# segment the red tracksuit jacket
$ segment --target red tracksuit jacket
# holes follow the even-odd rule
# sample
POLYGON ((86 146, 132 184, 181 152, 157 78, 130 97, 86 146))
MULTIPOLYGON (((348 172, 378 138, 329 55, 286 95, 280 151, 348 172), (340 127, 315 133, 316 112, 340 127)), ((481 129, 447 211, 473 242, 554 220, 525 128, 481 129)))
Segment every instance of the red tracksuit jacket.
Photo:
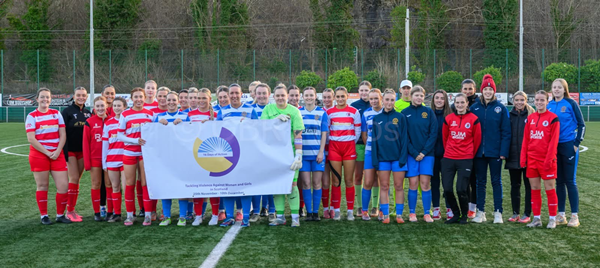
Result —
POLYGON ((481 127, 478 117, 467 110, 466 114, 462 115, 455 113, 450 114, 445 118, 442 132, 443 138, 443 142, 445 150, 444 157, 450 159, 458 160, 473 159, 481 143, 481 127))
POLYGON ((521 167, 526 167, 528 161, 538 161, 543 163, 544 167, 552 167, 552 165, 556 165, 557 149, 560 132, 560 123, 556 114, 547 111, 543 113, 534 113, 528 116, 525 127, 521 153, 520 163, 521 167))
POLYGON ((102 161, 102 139, 104 123, 109 117, 103 119, 95 115, 91 116, 93 117, 88 118, 84 127, 83 138, 83 152, 84 164, 85 170, 90 170, 92 166, 92 159, 96 159, 102 161))

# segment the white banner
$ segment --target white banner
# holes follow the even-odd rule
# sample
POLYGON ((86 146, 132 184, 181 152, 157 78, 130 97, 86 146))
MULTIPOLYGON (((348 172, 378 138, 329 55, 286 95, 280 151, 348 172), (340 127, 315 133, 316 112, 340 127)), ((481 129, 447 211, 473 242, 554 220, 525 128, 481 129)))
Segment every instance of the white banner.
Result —
POLYGON ((255 195, 290 194, 294 173, 290 168, 294 158, 291 140, 291 127, 289 122, 285 123, 276 120, 243 120, 240 124, 238 120, 198 122, 164 126, 158 123, 145 124, 142 128, 142 137, 146 142, 142 149, 148 188, 151 199, 167 199, 255 195))

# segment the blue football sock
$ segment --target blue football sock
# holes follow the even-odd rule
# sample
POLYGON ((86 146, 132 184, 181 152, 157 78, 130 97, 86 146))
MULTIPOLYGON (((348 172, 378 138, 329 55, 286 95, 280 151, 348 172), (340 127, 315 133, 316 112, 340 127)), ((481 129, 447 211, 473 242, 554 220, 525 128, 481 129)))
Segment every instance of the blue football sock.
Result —
POLYGON ((401 204, 396 203, 396 215, 398 216, 402 215, 404 207, 404 204, 403 203, 401 204))
POLYGON ((302 190, 304 201, 305 199, 305 204, 307 213, 312 213, 312 193, 311 189, 304 189, 302 190), (306 202, 307 201, 309 202, 306 202))
POLYGON ((207 202, 205 198, 203 198, 202 209, 202 214, 200 215, 205 215, 206 208, 208 203, 207 202))
MULTIPOLYGON (((194 211, 194 207, 193 209, 194 203, 192 202, 188 202, 187 205, 187 213, 192 214, 194 211)), ((180 209, 181 211, 181 208, 180 209)))
POLYGON ((268 208, 269 204, 269 200, 268 195, 263 195, 261 199, 262 199, 261 202, 262 200, 261 204, 261 208, 268 208))
POLYGON ((362 211, 368 211, 371 199, 371 194, 372 190, 370 189, 368 190, 364 188, 362 190, 362 202, 361 207, 362 205, 362 211))
POLYGON ((236 209, 238 209, 238 210, 243 208, 242 197, 235 197, 235 201, 236 209))
POLYGON ((381 210, 384 216, 385 214, 386 216, 389 215, 389 204, 386 204, 380 203, 381 210))
POLYGON ((263 196, 259 195, 256 195, 258 196, 252 196, 252 207, 254 214, 259 214, 260 212, 261 206, 260 208, 261 198, 263 196))
POLYGON ((220 202, 224 203, 224 205, 226 212, 227 218, 233 218, 235 209, 234 210, 235 203, 235 199, 238 197, 225 197, 220 199, 223 200, 220 202))
POLYGON ((409 189, 408 194, 409 212, 412 213, 410 214, 415 213, 417 200, 418 191, 416 190, 409 189))
POLYGON ((425 191, 421 190, 422 195, 422 199, 424 212, 425 216, 426 214, 430 214, 431 205, 432 203, 432 197, 431 190, 425 191))
POLYGON ((269 195, 267 196, 268 202, 268 213, 270 213, 272 214, 276 212, 275 204, 274 200, 274 196, 273 195, 269 195))
MULTIPOLYGON (((188 200, 186 199, 181 199, 178 201, 180 210, 179 211, 179 217, 181 218, 185 218, 187 209, 188 209, 189 205, 189 203, 192 203, 193 205, 193 202, 188 202, 188 200)), ((163 205, 164 207, 164 203, 163 201, 163 205)), ((169 212, 170 214, 170 211, 169 212)))
POLYGON ((165 218, 170 218, 171 216, 171 210, 172 200, 170 199, 163 199, 162 202, 163 210, 163 214, 165 218))
POLYGON ((248 220, 251 209, 250 209, 252 202, 252 196, 244 196, 240 198, 242 204, 241 208, 242 208, 243 215, 243 219, 246 220, 248 220))
POLYGON ((319 190, 313 190, 312 197, 313 206, 312 209, 313 209, 312 213, 318 213, 319 211, 320 206, 322 197, 322 189, 317 189, 319 190))
POLYGON ((220 198, 219 206, 219 210, 223 210, 225 209, 224 200, 223 202, 224 198, 220 198))

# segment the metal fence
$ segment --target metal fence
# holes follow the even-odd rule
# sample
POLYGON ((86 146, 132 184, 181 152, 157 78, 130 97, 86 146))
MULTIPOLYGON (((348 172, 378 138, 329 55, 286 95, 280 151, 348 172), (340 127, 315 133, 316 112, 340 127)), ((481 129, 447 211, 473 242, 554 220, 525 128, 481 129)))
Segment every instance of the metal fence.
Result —
MULTIPOLYGON (((318 89, 324 88, 329 75, 347 66, 356 73, 359 79, 364 79, 370 71, 376 70, 384 76, 386 87, 398 88, 401 81, 406 75, 404 49, 355 49, 253 50, 111 50, 95 51, 95 87, 100 88, 106 84, 114 84, 119 92, 124 93, 150 79, 158 81, 159 85, 175 89, 191 87, 207 87, 213 89, 222 84, 238 83, 246 86, 252 81, 295 83, 296 77, 304 70, 315 72, 324 79, 318 89)), ((0 55, 0 93, 11 94, 33 93, 41 86, 47 87, 58 93, 69 93, 77 86, 89 87, 89 50, 41 50, 29 51, 13 50, 7 51, 1 50, 0 55)), ((499 92, 513 92, 518 90, 518 50, 455 49, 433 50, 416 50, 410 50, 410 66, 415 66, 427 76, 421 84, 429 90, 437 88, 435 77, 447 71, 457 71, 467 78, 488 66, 491 55, 499 56, 495 66, 502 69, 503 81, 497 85, 499 92)), ((543 77, 543 69, 553 62, 565 62, 579 67, 590 59, 597 59, 600 51, 579 49, 563 50, 527 49, 524 53, 524 84, 526 93, 550 87, 543 77)), ((586 85, 582 85, 578 72, 576 85, 570 85, 571 92, 587 92, 586 85)), ((459 89, 445 89, 452 92, 459 89)))
MULTIPOLYGON (((26 118, 29 113, 38 107, 0 107, 0 122, 22 123, 25 122, 26 118)), ((600 106, 581 106, 583 117, 585 121, 600 121, 600 106)), ((50 107, 62 111, 65 107, 50 107)), ((509 110, 511 109, 511 106, 508 106, 509 110)))

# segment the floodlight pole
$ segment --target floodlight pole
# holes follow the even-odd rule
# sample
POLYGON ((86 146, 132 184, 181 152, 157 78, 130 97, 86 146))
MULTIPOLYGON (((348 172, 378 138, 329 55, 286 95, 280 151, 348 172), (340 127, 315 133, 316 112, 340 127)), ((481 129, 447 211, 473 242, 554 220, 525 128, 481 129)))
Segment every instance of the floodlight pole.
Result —
POLYGON ((409 60, 410 50, 410 43, 409 39, 410 35, 410 31, 409 24, 410 26, 409 19, 409 12, 408 5, 406 10, 405 29, 405 42, 406 46, 405 51, 405 79, 408 79, 408 74, 410 66, 409 60))
POLYGON ((93 101, 94 97, 94 36, 93 15, 93 0, 90 0, 90 50, 89 48, 90 54, 90 100, 93 101))
POLYGON ((519 91, 523 91, 524 90, 523 77, 523 30, 524 32, 523 23, 523 0, 520 0, 520 17, 519 38, 519 91))

